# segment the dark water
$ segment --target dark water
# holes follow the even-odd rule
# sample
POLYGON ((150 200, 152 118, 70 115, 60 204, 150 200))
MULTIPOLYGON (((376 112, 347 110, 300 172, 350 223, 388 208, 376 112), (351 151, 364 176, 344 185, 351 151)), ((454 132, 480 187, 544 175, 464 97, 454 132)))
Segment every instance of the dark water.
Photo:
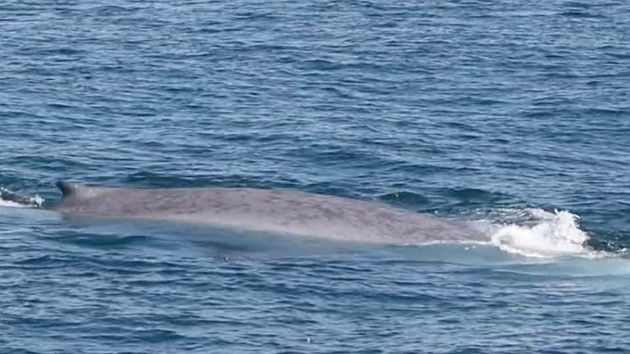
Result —
POLYGON ((0 353, 261 353, 532 353, 629 352, 630 266, 625 249, 630 246, 630 5, 624 1, 246 1, 33 1, 0 1, 0 179, 2 206, 0 213, 0 353), (32 202, 37 194, 50 206, 61 198, 53 184, 60 180, 137 187, 207 187, 212 186, 284 188, 383 202, 411 210, 478 222, 487 226, 488 245, 378 246, 344 245, 315 240, 291 240, 155 223, 73 223, 48 210, 14 207, 32 202))

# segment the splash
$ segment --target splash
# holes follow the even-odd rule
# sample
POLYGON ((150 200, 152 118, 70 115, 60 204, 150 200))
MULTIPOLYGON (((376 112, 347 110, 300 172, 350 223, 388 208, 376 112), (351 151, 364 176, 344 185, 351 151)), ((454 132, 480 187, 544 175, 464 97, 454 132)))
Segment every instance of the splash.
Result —
POLYGON ((4 207, 25 208, 40 207, 43 205, 44 199, 38 195, 32 197, 19 195, 3 187, 0 187, 0 207, 4 207))
POLYGON ((580 217, 567 211, 560 211, 548 212, 541 209, 527 209, 520 211, 520 216, 529 216, 519 223, 512 223, 495 226, 492 234, 491 243, 503 251, 528 257, 543 258, 549 258, 565 256, 577 256, 596 257, 598 253, 584 246, 589 239, 588 234, 580 229, 578 222, 580 217))

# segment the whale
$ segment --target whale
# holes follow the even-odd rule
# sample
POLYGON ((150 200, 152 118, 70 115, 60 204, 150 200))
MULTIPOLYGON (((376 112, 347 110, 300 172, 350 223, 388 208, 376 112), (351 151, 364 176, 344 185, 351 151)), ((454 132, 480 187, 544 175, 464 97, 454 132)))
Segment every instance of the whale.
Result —
POLYGON ((424 214, 396 208, 383 203, 282 189, 230 188, 132 188, 88 185, 73 183, 61 182, 57 184, 63 195, 61 202, 50 208, 68 218, 111 220, 152 220, 202 225, 291 236, 319 238, 339 241, 378 244, 395 244, 460 243, 488 241, 487 237, 481 232, 461 221, 440 218, 431 214, 424 214))

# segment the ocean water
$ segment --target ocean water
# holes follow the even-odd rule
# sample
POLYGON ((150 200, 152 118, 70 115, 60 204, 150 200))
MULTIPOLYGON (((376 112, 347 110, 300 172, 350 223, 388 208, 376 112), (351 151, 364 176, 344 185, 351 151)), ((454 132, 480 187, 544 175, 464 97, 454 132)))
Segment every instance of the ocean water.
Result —
POLYGON ((193 1, 9 0, 0 4, 0 353, 626 353, 630 351, 630 140, 630 4, 626 1, 539 1, 277 0, 193 1), (127 187, 238 187, 283 188, 378 202, 476 225, 488 235, 485 244, 377 245, 347 244, 151 222, 72 222, 45 208, 60 202, 57 180, 127 187))

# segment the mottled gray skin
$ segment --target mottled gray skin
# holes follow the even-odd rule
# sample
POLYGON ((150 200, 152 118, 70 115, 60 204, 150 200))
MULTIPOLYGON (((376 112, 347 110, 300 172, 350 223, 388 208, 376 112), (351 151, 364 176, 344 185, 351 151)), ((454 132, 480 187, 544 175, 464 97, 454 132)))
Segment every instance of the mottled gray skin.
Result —
POLYGON ((385 205, 331 196, 284 190, 270 190, 243 188, 192 188, 150 189, 109 188, 71 184, 59 184, 65 197, 55 210, 67 216, 93 218, 157 220, 202 224, 256 231, 316 237, 345 241, 369 243, 416 244, 435 242, 467 242, 488 240, 482 234, 468 227, 432 216, 394 209, 385 205))

